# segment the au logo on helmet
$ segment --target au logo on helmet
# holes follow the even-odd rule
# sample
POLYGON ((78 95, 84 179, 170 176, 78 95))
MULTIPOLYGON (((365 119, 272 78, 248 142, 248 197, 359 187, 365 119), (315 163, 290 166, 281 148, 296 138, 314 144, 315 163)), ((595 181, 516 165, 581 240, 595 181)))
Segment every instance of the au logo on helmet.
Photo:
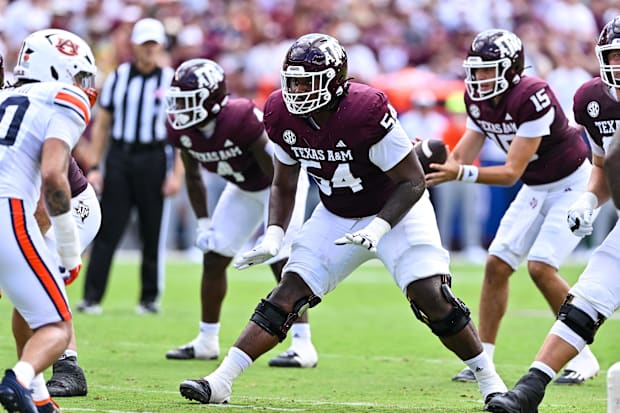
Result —
POLYGON ((64 54, 68 56, 78 56, 79 52, 79 45, 75 43, 69 39, 58 38, 58 43, 57 41, 56 47, 60 53, 64 54))

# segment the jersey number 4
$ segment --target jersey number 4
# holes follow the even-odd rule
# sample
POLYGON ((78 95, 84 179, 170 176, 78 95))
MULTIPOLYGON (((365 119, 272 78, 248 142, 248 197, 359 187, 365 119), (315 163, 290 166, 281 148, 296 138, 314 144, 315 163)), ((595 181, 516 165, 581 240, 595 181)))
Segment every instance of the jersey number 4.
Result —
POLYGON ((13 145, 15 143, 19 129, 25 113, 30 103, 27 97, 23 96, 11 96, 0 104, 0 145, 9 146, 13 145))

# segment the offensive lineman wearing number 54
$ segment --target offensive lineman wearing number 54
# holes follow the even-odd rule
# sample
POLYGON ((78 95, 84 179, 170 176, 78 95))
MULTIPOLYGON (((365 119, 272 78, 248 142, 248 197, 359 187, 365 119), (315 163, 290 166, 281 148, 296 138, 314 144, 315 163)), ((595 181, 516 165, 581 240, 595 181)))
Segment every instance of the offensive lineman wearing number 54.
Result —
POLYGON ((277 254, 292 214, 298 177, 302 168, 318 183, 321 201, 293 240, 291 253, 278 286, 258 304, 248 324, 217 369, 207 377, 181 382, 180 391, 184 397, 204 403, 223 403, 230 399, 232 382, 255 360, 285 338, 293 322, 309 308, 314 306, 364 262, 376 258, 382 262, 401 290, 416 317, 427 325, 443 344, 474 370, 483 398, 487 399, 506 388, 483 349, 468 309, 450 290, 449 252, 442 248, 434 212, 425 187, 424 174, 409 138, 400 125, 384 93, 366 85, 350 82, 347 76, 347 54, 337 40, 327 35, 314 33, 302 36, 293 43, 286 55, 281 73, 282 89, 272 93, 265 104, 264 120, 267 132, 275 147, 275 171, 270 193, 268 229, 262 243, 242 255, 234 265, 241 269, 264 262, 277 254))

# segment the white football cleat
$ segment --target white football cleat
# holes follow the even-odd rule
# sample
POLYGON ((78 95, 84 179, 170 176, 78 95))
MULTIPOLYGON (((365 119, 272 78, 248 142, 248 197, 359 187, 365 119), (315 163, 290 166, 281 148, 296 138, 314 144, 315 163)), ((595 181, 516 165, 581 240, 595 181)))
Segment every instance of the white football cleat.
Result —
POLYGON ((596 358, 588 346, 586 346, 579 354, 569 361, 569 363, 565 366, 565 370, 557 377, 554 383, 562 385, 567 385, 580 384, 591 378, 595 377, 601 369, 596 358))
POLYGON ((318 362, 318 355, 312 343, 302 345, 298 344, 294 346, 292 345, 288 350, 269 360, 268 365, 274 367, 286 367, 309 368, 316 367, 318 362))
POLYGON ((210 360, 217 359, 219 356, 220 351, 218 338, 217 337, 205 343, 203 340, 196 339, 191 342, 172 350, 169 351, 165 354, 167 359, 185 360, 194 359, 210 360))

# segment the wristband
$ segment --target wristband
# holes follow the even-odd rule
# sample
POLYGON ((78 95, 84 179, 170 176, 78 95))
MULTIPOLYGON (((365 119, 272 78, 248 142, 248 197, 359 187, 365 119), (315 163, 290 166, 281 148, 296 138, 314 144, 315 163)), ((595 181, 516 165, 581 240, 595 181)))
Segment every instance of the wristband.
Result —
POLYGON ((79 237, 76 225, 71 211, 70 211, 54 216, 50 216, 56 240, 56 248, 61 260, 62 265, 69 270, 74 268, 81 263, 81 255, 79 237))
POLYGON ((265 244, 280 246, 284 237, 285 233, 283 228, 279 226, 275 225, 269 225, 266 230, 262 242, 265 244))
POLYGON ((580 196, 576 202, 574 204, 587 209, 592 209, 593 211, 597 207, 599 202, 598 198, 594 193, 587 191, 580 195, 580 196))
POLYGON ((208 217, 197 218, 197 223, 198 227, 202 230, 208 230, 211 226, 211 219, 208 217))
POLYGON ((467 182, 472 183, 476 182, 479 174, 479 168, 473 165, 459 165, 459 172, 457 175, 457 179, 463 182, 467 182))
POLYGON ((391 224, 385 220, 379 217, 375 217, 364 229, 364 231, 373 235, 376 236, 377 242, 381 238, 388 232, 392 229, 391 224))

